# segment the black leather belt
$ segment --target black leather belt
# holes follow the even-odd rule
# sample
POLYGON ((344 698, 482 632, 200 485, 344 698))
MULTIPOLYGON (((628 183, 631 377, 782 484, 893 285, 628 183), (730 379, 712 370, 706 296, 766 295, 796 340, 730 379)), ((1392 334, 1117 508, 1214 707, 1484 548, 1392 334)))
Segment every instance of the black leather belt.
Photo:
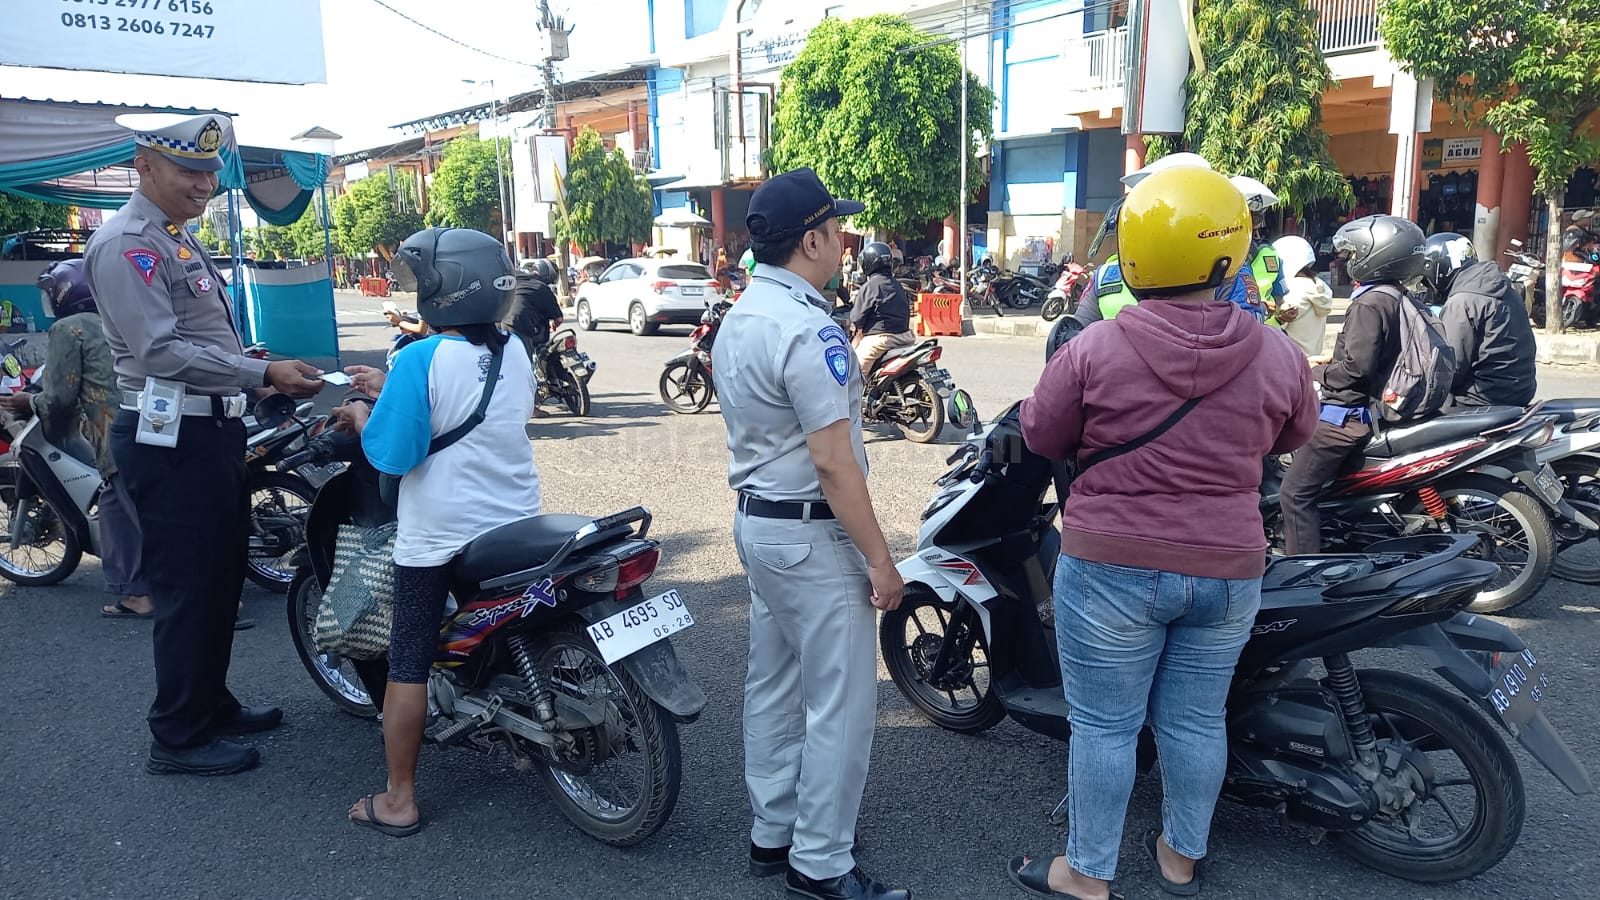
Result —
POLYGON ((798 520, 831 520, 836 518, 833 512, 825 501, 768 501, 743 493, 739 493, 738 510, 745 515, 764 518, 798 520))

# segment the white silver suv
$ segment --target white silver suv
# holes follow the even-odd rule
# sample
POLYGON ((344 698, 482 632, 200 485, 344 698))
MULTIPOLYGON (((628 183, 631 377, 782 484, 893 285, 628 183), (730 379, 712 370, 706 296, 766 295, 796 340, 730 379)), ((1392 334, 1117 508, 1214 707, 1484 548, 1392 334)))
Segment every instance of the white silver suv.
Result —
POLYGON ((613 263, 596 279, 579 286, 576 303, 576 316, 579 328, 593 330, 601 323, 626 323, 634 335, 651 335, 663 324, 698 324, 708 301, 716 295, 718 283, 704 265, 658 258, 632 258, 613 263))

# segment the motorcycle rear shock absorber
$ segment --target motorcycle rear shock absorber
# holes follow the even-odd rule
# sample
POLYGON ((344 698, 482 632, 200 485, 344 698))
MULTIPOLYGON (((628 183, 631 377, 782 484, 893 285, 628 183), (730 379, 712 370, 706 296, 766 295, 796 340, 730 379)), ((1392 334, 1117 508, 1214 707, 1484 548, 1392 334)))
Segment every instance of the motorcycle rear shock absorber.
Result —
POLYGON ((1353 664, 1347 654, 1337 654, 1323 659, 1327 674, 1326 684, 1335 696, 1358 758, 1367 761, 1372 760, 1376 745, 1376 739, 1353 664))
POLYGON ((1448 508, 1446 503, 1435 487, 1426 486, 1419 489, 1419 495, 1425 510, 1439 525, 1442 531, 1449 532, 1453 530, 1450 526, 1448 518, 1448 508))
POLYGON ((544 674, 535 663, 528 648, 527 638, 520 634, 513 634, 508 639, 508 646, 511 652, 513 661, 519 675, 525 681, 536 719, 544 726, 553 727, 556 720, 553 693, 544 674))

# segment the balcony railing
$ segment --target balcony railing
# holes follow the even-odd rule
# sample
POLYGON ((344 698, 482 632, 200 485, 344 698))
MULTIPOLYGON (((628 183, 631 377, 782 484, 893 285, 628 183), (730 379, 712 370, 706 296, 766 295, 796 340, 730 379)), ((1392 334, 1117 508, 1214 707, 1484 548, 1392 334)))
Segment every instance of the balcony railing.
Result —
POLYGON ((1126 77, 1127 28, 1123 27, 1087 34, 1070 35, 1067 39, 1062 58, 1066 69, 1064 83, 1068 90, 1086 93, 1123 88, 1126 77))
POLYGON ((1311 0, 1311 6, 1318 14, 1317 28, 1322 51, 1326 54, 1350 53, 1376 48, 1382 43, 1378 31, 1377 0, 1311 0))

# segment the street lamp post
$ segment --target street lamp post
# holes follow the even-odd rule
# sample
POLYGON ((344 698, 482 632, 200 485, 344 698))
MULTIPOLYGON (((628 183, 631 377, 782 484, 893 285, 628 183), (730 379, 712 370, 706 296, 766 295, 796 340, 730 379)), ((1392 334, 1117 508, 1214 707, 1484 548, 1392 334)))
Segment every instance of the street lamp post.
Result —
MULTIPOLYGON (((488 79, 481 81, 470 79, 461 79, 465 83, 476 85, 482 84, 488 86, 491 93, 491 117, 495 124, 495 156, 499 205, 499 215, 502 232, 502 244, 514 249, 514 230, 511 226, 506 203, 504 176, 501 158, 500 131, 497 102, 497 93, 494 80, 488 79)), ((512 255, 517 256, 513 250, 512 255)))

